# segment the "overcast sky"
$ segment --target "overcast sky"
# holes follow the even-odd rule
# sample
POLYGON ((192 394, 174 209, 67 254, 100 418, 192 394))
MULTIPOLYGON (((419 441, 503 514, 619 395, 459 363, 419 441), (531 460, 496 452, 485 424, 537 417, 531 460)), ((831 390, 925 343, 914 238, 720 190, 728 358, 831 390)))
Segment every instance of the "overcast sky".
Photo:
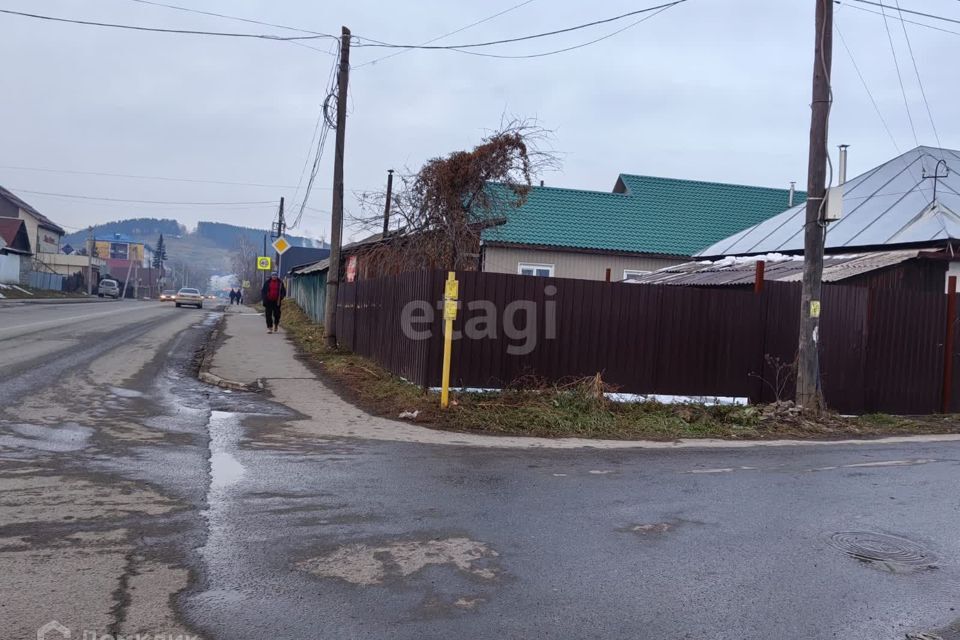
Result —
MULTIPOLYGON (((534 118, 555 132, 553 145, 562 157, 562 170, 542 177, 548 185, 609 191, 620 172, 782 187, 794 180, 805 188, 815 0, 690 0, 614 37, 571 52, 531 59, 480 58, 449 51, 410 51, 372 65, 359 66, 392 50, 354 47, 345 171, 348 210, 357 208, 351 191, 383 188, 387 168, 416 168, 429 158, 473 145, 507 113, 534 118)), ((70 230, 125 217, 174 217, 190 227, 205 219, 265 228, 274 217, 275 204, 206 206, 132 204, 39 195, 30 191, 137 200, 242 203, 301 199, 296 190, 334 59, 328 54, 282 42, 121 31, 0 15, 3 98, 0 104, 0 182, 70 230), (279 185, 258 187, 77 175, 64 170, 279 185), (10 167, 54 169, 45 173, 10 167)), ((835 38, 831 144, 851 143, 850 176, 915 146, 882 17, 857 9, 878 9, 852 1, 836 8, 837 22, 896 141, 886 132, 839 38, 835 38)), ((520 0, 463 1, 167 0, 173 4, 335 34, 346 24, 358 36, 398 43, 421 43, 518 4, 520 0)), ((119 0, 5 0, 0 8, 72 18, 170 28, 296 35, 282 30, 119 0)), ((457 44, 520 36, 596 20, 657 4, 657 0, 533 0, 521 7, 436 43, 457 44)), ((960 45, 960 25, 910 17, 957 33, 906 25, 942 146, 960 147, 956 106, 960 93, 953 64, 960 45)), ((889 22, 920 144, 936 144, 900 22, 889 22)), ((329 238, 333 135, 299 232, 329 238)), ((564 35, 482 50, 513 55, 553 50, 595 39, 629 23, 629 19, 564 35)), ((960 18, 960 4, 943 0, 900 0, 903 7, 960 18)), ((335 43, 320 39, 309 44, 326 51, 335 43)))

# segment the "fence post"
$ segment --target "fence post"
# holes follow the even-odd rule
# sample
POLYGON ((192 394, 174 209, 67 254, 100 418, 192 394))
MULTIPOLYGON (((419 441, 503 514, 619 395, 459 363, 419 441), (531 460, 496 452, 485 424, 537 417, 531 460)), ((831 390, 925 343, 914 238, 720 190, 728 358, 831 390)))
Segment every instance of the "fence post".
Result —
POLYGON ((957 276, 949 276, 948 285, 947 319, 944 342, 944 356, 943 379, 941 407, 941 413, 948 413, 951 405, 953 380, 953 343, 954 325, 956 321, 956 308, 957 276))
POLYGON ((760 294, 763 290, 764 284, 765 262, 762 260, 758 260, 755 264, 755 271, 754 294, 760 294))

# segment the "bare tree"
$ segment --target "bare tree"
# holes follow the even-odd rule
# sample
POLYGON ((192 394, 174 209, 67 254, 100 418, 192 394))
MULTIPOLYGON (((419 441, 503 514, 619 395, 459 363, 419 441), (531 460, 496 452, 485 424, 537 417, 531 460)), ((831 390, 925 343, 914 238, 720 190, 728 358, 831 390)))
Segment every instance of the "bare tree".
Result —
POLYGON ((241 233, 237 239, 236 246, 230 257, 231 270, 241 284, 246 281, 251 282, 251 288, 244 292, 244 300, 252 303, 259 302, 260 288, 252 285, 258 281, 257 274, 257 263, 258 251, 257 246, 241 233))
MULTIPOLYGON (((472 150, 454 152, 444 157, 431 159, 415 173, 400 176, 401 184, 392 196, 391 213, 394 228, 385 239, 369 243, 358 250, 368 264, 374 263, 378 272, 398 272, 428 267, 467 270, 477 268, 481 233, 488 227, 505 222, 508 216, 525 202, 535 175, 558 166, 557 156, 543 147, 551 134, 528 120, 510 120, 486 137, 472 150)), ((381 226, 385 194, 366 194, 361 200, 362 215, 354 220, 371 230, 381 226)))

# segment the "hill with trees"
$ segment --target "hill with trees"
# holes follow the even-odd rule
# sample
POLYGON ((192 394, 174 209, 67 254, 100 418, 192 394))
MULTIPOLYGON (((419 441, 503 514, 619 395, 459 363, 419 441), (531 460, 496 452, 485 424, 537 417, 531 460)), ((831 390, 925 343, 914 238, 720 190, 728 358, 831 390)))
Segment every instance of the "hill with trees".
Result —
MULTIPOLYGON (((199 222, 196 230, 188 231, 186 227, 173 219, 137 218, 115 221, 93 226, 94 237, 105 239, 117 233, 154 247, 162 233, 164 240, 167 266, 175 270, 186 268, 195 273, 198 281, 205 282, 207 277, 214 274, 227 274, 232 272, 231 255, 236 252, 241 244, 262 251, 264 234, 270 243, 270 231, 215 222, 199 222)), ((304 237, 287 235, 287 239, 295 246, 320 247, 328 246, 321 241, 304 237)), ((64 237, 64 243, 77 247, 84 247, 89 231, 82 230, 64 237)))

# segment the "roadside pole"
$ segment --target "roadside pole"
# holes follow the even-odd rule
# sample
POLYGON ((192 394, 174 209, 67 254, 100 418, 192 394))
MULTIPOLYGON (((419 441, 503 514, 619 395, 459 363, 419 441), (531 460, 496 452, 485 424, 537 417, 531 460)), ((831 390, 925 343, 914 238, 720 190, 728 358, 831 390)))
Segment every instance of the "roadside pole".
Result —
POLYGON ((336 125, 336 140, 333 185, 331 231, 331 250, 329 258, 324 319, 324 328, 326 336, 326 344, 331 347, 335 347, 337 343, 335 322, 338 288, 340 277, 340 258, 343 212, 344 194, 344 182, 343 173, 348 83, 349 79, 350 29, 342 26, 340 61, 338 78, 336 125))
POLYGON ((819 356, 819 326, 824 248, 825 223, 823 219, 826 209, 826 174, 828 123, 832 97, 830 79, 832 60, 833 0, 816 0, 815 35, 815 48, 808 167, 808 179, 804 237, 804 264, 802 284, 800 330, 797 367, 796 402, 803 408, 818 413, 823 407, 820 385, 819 356))
POLYGON ((447 409, 449 404, 449 389, 452 352, 453 324, 457 314, 458 282, 454 271, 449 271, 445 282, 443 311, 444 327, 444 345, 442 369, 441 396, 441 409, 447 409))

